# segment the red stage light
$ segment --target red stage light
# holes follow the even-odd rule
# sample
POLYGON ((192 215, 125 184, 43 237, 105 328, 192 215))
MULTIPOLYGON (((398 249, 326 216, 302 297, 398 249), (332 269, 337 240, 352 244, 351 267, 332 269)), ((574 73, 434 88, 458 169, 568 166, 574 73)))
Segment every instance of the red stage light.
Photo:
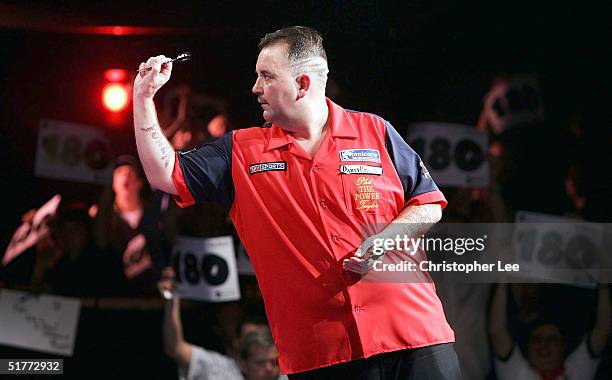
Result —
POLYGON ((126 108, 129 99, 128 96, 128 92, 125 86, 121 84, 116 83, 112 83, 105 86, 102 93, 103 94, 102 98, 104 107, 110 111, 115 112, 119 112, 126 108))
POLYGON ((109 69, 105 71, 103 75, 105 80, 111 82, 122 82, 126 81, 128 77, 128 73, 127 70, 123 69, 109 69))

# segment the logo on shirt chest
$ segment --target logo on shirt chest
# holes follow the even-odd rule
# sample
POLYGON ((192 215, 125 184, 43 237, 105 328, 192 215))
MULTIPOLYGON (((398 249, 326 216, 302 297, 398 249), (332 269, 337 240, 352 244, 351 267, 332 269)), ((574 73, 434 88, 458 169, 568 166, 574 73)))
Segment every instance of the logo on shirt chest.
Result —
POLYGON ((361 174, 378 175, 382 175, 383 168, 379 166, 359 165, 340 165, 340 172, 343 174, 361 174))
POLYGON ((350 149, 346 150, 340 150, 340 161, 351 162, 360 161, 380 163, 380 154, 379 150, 371 149, 350 149))
POLYGON ((381 194, 376 188, 374 183, 374 179, 363 176, 357 178, 355 185, 356 193, 352 195, 354 196, 354 203, 355 210, 370 211, 368 210, 377 209, 379 206, 378 202, 381 198, 381 194))
POLYGON ((253 164, 249 165, 249 174, 254 174, 271 171, 286 171, 286 165, 287 167, 286 161, 281 161, 279 162, 269 162, 253 164))

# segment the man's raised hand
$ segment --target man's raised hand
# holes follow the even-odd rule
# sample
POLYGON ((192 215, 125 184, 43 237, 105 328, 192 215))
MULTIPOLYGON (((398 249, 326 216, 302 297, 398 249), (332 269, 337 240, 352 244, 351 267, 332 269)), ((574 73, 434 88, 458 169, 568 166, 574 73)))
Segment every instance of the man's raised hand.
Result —
POLYGON ((163 55, 158 56, 149 58, 146 63, 141 63, 139 67, 139 72, 134 81, 134 98, 152 98, 159 89, 170 79, 172 68, 172 62, 165 63, 171 59, 163 55), (146 70, 145 67, 150 67, 150 70, 146 70))

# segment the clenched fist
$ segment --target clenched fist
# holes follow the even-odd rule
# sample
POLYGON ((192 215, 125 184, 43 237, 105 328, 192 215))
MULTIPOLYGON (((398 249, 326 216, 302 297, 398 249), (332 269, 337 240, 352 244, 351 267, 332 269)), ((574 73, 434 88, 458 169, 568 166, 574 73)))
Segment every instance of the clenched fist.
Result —
POLYGON ((169 58, 163 55, 149 58, 146 63, 141 63, 139 67, 139 72, 135 79, 133 88, 134 94, 134 99, 145 98, 151 99, 159 89, 170 79, 172 68, 172 64, 169 58), (145 69, 150 66, 150 70, 145 69))

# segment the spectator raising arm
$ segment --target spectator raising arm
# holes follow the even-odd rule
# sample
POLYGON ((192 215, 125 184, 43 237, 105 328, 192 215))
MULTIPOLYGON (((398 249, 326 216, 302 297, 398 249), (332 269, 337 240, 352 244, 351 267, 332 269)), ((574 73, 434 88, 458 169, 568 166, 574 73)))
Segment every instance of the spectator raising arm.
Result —
POLYGON ((109 185, 103 189, 97 203, 95 210, 95 216, 93 217, 92 232, 94 240, 98 247, 106 250, 111 243, 111 230, 110 228, 112 221, 114 198, 114 193, 112 187, 109 185))
POLYGON ((164 349, 167 355, 173 358, 184 373, 188 372, 189 366, 191 359, 193 346, 184 339, 181 320, 180 309, 180 300, 177 295, 169 296, 173 294, 174 280, 174 271, 170 268, 165 268, 162 274, 162 280, 158 283, 158 287, 165 299, 164 306, 163 337, 164 349))
POLYGON ((512 350, 514 343, 507 326, 507 295, 508 283, 499 283, 495 291, 491 305, 488 325, 491 342, 494 353, 500 358, 504 359, 508 357, 512 350))
MULTIPOLYGON (((182 85, 175 91, 178 96, 177 117, 167 126, 163 130, 164 134, 167 139, 171 140, 174 134, 179 130, 186 119, 187 113, 187 107, 189 100, 190 93, 190 89, 188 85, 182 85)), ((171 107, 169 104, 165 107, 171 107)))
POLYGON ((170 79, 172 68, 172 63, 163 63, 170 60, 163 55, 149 58, 147 62, 140 64, 140 72, 134 81, 133 104, 135 137, 138 153, 149 183, 154 187, 170 194, 178 194, 172 179, 172 173, 175 161, 175 152, 171 145, 166 138, 159 124, 153 98, 156 92, 170 79), (145 67, 152 67, 148 72, 145 67))
POLYGON ((597 356, 602 353, 606 346, 610 332, 612 320, 609 289, 609 284, 599 284, 597 307, 597 311, 595 325, 590 334, 590 349, 591 353, 597 356))

